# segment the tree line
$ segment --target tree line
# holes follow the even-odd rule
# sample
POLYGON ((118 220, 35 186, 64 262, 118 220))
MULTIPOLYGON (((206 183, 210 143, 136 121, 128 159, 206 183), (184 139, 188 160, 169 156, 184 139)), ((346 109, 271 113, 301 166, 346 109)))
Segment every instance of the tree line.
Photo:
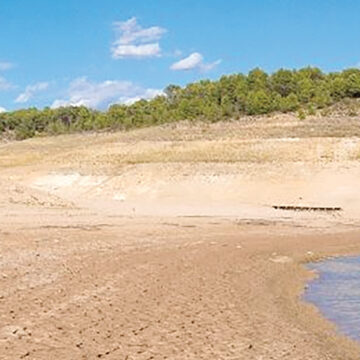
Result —
POLYGON ((85 131, 128 129, 183 120, 202 120, 212 122, 231 118, 236 119, 245 114, 250 115, 267 114, 273 112, 291 112, 298 111, 301 116, 306 111, 315 111, 329 106, 345 98, 360 98, 360 70, 355 68, 345 70, 341 72, 325 73, 316 67, 308 67, 297 70, 282 69, 270 74, 258 68, 254 69, 247 74, 234 74, 222 77, 217 81, 203 80, 182 87, 175 85, 170 85, 164 90, 164 94, 150 100, 140 100, 131 105, 117 104, 110 106, 108 110, 102 111, 87 108, 83 106, 76 107, 72 106, 53 109, 47 107, 43 109, 30 108, 0 114, 0 133, 5 136, 23 139, 43 134, 58 134, 85 131))

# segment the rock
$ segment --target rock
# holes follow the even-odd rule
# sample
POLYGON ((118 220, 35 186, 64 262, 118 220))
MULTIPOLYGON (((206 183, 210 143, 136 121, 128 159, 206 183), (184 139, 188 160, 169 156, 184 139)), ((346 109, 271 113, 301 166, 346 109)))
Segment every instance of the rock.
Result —
POLYGON ((275 263, 280 263, 284 264, 285 263, 289 263, 293 262, 293 259, 287 256, 282 256, 280 255, 272 258, 270 258, 270 262, 271 261, 275 263))

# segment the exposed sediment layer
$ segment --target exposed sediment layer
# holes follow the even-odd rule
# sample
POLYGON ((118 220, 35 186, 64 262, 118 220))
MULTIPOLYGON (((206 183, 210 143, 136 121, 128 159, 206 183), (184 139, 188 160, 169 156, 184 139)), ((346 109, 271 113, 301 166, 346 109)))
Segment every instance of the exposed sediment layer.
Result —
POLYGON ((176 139, 195 133, 194 127, 170 131, 175 140, 165 139, 161 129, 154 135, 154 128, 126 134, 108 134, 36 139, 20 143, 3 144, 0 148, 0 320, 0 359, 165 359, 358 359, 360 346, 337 333, 334 325, 324 319, 315 307, 302 301, 301 296, 306 282, 312 275, 302 264, 327 256, 360 253, 359 233, 360 217, 360 165, 357 159, 358 139, 337 138, 265 140, 254 143, 236 138, 236 143, 212 138, 178 143, 176 139), (286 211, 272 208, 273 204, 289 204, 296 207, 342 208, 342 211, 286 211), (303 161, 299 158, 311 145, 303 161))

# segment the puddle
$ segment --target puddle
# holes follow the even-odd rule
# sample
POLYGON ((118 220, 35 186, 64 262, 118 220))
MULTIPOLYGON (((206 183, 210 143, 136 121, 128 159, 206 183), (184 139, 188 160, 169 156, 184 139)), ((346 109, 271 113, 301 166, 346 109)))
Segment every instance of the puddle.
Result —
POLYGON ((330 259, 322 262, 309 264, 307 267, 318 272, 319 277, 309 283, 304 296, 305 300, 317 306, 325 317, 335 323, 343 334, 355 340, 360 341, 360 256, 356 257, 345 257, 330 259))

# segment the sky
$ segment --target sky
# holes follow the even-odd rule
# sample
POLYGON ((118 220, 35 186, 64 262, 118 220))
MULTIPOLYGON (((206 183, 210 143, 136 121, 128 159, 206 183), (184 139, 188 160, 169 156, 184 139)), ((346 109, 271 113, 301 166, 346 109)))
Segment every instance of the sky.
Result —
POLYGON ((280 68, 298 68, 310 65, 319 67, 328 72, 360 65, 360 0, 354 0, 142 0, 0 0, 0 111, 32 107, 83 105, 103 110, 113 103, 131 103, 141 98, 149 99, 159 94, 169 84, 183 85, 201 79, 217 79, 223 75, 248 71, 258 66, 270 73, 280 68))

